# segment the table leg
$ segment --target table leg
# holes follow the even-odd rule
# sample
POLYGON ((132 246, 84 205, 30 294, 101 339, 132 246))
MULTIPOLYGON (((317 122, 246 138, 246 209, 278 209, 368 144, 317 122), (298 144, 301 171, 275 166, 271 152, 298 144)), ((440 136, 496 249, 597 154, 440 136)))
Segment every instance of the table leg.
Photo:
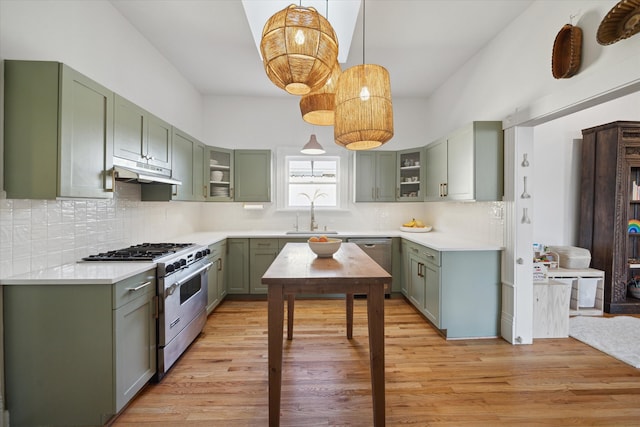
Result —
POLYGON ((288 294, 287 297, 287 339, 292 341, 293 335, 293 328, 294 310, 295 294, 288 294))
POLYGON ((369 337, 369 343, 371 378, 372 386, 374 426, 379 427, 385 426, 385 382, 384 335, 384 287, 379 285, 371 285, 367 297, 367 306, 369 337))
POLYGON ((269 427, 279 427, 281 390, 283 351, 283 333, 284 311, 284 290, 282 285, 268 285, 268 363, 269 371, 268 375, 269 387, 269 427))
POLYGON ((346 309, 347 331, 347 338, 352 340, 353 330, 353 311, 354 293, 346 293, 346 309))

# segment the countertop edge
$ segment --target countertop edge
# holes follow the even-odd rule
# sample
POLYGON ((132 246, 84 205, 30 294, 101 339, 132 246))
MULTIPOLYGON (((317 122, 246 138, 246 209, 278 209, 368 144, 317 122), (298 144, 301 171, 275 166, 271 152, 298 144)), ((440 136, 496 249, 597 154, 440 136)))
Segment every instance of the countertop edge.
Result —
MULTIPOLYGON (((110 285, 156 267, 156 262, 126 262, 110 263, 88 262, 76 262, 31 272, 15 275, 0 279, 0 286, 31 285, 79 285, 106 284, 110 285)), ((344 239, 355 237, 395 237, 402 238, 438 251, 502 251, 505 247, 436 231, 424 233, 412 233, 399 230, 383 230, 381 231, 359 231, 339 232, 333 236, 344 239)), ((203 246, 208 246, 230 238, 270 238, 287 239, 306 238, 313 235, 322 235, 322 231, 305 234, 290 234, 280 231, 251 231, 244 231, 193 232, 175 239, 177 241, 188 242, 203 246)))

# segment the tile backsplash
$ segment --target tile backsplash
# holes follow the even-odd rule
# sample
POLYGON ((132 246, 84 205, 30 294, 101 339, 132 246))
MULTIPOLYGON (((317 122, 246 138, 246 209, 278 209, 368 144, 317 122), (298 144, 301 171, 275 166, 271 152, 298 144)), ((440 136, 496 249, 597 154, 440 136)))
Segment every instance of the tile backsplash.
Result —
POLYGON ((0 199, 0 278, 77 261, 87 255, 147 241, 158 241, 193 232, 198 224, 200 210, 198 206, 184 202, 140 202, 140 185, 117 182, 114 198, 105 200, 92 199, 88 200, 38 200, 0 199))
MULTIPOLYGON (((144 202, 140 201, 140 185, 118 182, 113 199, 103 200, 38 200, 0 199, 0 278, 75 262, 88 255, 146 242, 175 241, 180 236, 199 231, 238 231, 291 230, 297 220, 302 230, 308 227, 308 210, 292 211, 278 211, 273 204, 266 203, 263 210, 245 210, 242 203, 144 202)), ((325 228, 340 231, 377 231, 396 230, 401 223, 414 217, 421 218, 437 230, 499 245, 503 244, 503 202, 471 203, 352 203, 343 211, 315 212, 321 230, 325 228)))

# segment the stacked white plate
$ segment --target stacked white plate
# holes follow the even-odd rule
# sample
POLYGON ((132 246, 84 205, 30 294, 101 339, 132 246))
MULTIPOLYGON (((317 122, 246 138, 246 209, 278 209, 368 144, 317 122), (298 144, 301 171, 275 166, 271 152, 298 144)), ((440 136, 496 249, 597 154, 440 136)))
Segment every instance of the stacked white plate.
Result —
POLYGON ((228 197, 229 195, 229 191, 227 188, 221 187, 214 187, 212 190, 212 196, 216 196, 220 197, 220 196, 224 197, 228 197))

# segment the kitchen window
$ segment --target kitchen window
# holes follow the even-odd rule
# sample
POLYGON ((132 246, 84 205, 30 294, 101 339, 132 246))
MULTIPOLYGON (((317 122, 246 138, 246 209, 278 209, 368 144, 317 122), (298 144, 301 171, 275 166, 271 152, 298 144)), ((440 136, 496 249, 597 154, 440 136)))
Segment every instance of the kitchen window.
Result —
POLYGON ((287 146, 278 147, 276 152, 275 197, 278 210, 301 212, 309 212, 310 201, 300 193, 304 193, 313 198, 314 193, 326 193, 327 196, 318 196, 313 204, 317 211, 343 211, 348 209, 353 183, 350 175, 350 167, 353 163, 353 153, 347 150, 339 149, 336 144, 336 148, 329 147, 327 153, 320 155, 301 155, 299 147, 287 146))
POLYGON ((336 156, 286 156, 285 160, 286 170, 286 184, 285 192, 286 208, 298 208, 309 207, 313 200, 315 207, 339 208, 340 192, 339 184, 340 158, 336 156))

